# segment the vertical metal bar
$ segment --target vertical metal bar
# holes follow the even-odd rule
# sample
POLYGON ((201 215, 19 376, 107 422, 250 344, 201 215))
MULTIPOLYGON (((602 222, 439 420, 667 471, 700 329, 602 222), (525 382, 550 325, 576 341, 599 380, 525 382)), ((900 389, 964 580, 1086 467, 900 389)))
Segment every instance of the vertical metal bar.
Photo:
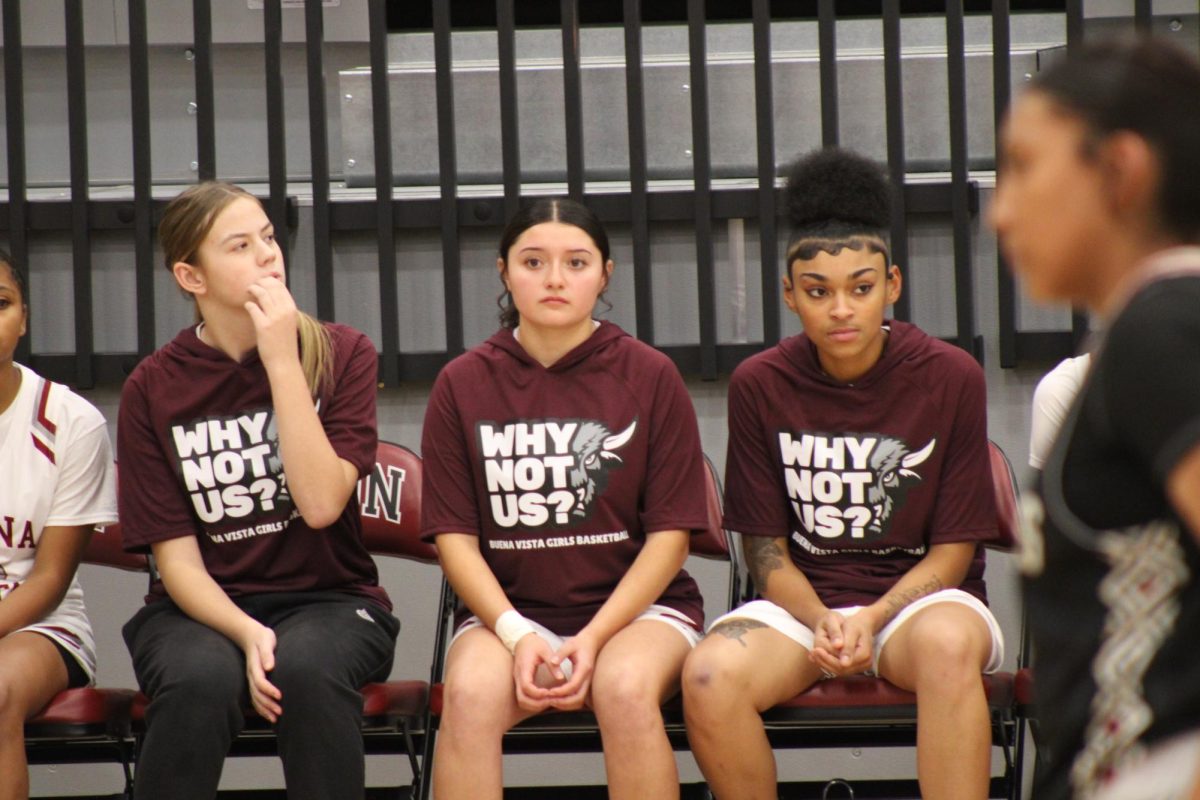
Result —
MULTIPOLYGON (((887 156, 893 194, 893 216, 891 230, 891 251, 893 262, 899 265, 906 275, 909 288, 913 285, 914 275, 908 262, 908 240, 905 195, 906 164, 904 138, 900 20, 900 0, 883 0, 883 23, 887 156)), ((894 308, 895 318, 907 321, 911 316, 910 290, 902 293, 894 308)))
POLYGON ((964 12, 962 0, 946 0, 947 71, 951 170, 951 193, 957 332, 957 345, 980 358, 982 354, 976 353, 974 345, 976 329, 973 266, 971 255, 971 243, 967 151, 966 67, 965 54, 964 12))
MULTIPOLYGON (((771 66, 770 0, 754 0, 752 5, 757 147, 758 214, 760 247, 763 329, 763 344, 769 346, 779 341, 781 333, 779 298, 781 266, 777 262, 778 241, 775 178, 776 171, 773 108, 773 84, 771 66)), ((825 93, 822 88, 823 114, 825 93)), ((833 128, 836 136, 836 117, 833 128)))
MULTIPOLYGON (((19 268, 32 278, 28 255, 27 222, 27 189, 21 16, 19 0, 4 0, 2 8, 3 27, 5 102, 7 146, 9 234, 10 254, 19 268)), ((18 361, 28 361, 32 349, 31 334, 18 340, 15 356, 18 361)))
POLYGON ((705 0, 688 0, 688 32, 694 190, 694 213, 696 237, 698 302, 700 337, 700 373, 703 380, 715 380, 717 376, 716 303, 715 269, 712 224, 711 165, 706 60, 706 29, 705 0))
POLYGON ((496 0, 497 20, 501 139, 505 217, 510 220, 519 210, 521 190, 518 105, 515 48, 515 19, 514 0, 496 0))
POLYGON ((579 37, 579 17, 578 0, 561 0, 562 46, 563 57, 564 111, 566 126, 566 149, 568 194, 573 199, 582 201, 584 193, 584 164, 581 79, 579 37))
POLYGON ((264 0, 264 39, 267 137, 269 194, 268 213, 277 232, 277 238, 286 265, 288 256, 287 179, 284 101, 282 54, 282 27, 281 0, 264 0))
MULTIPOLYGON (((1083 41, 1084 29, 1083 0, 1066 0, 1067 40, 1068 53, 1077 48, 1083 41)), ((1074 311, 1071 318, 1072 350, 1077 351, 1088 333, 1088 319, 1086 313, 1074 311)))
POLYGON ((135 273, 138 355, 144 357, 153 351, 155 346, 155 312, 153 261, 153 226, 151 200, 151 159, 148 38, 147 29, 146 0, 129 0, 130 77, 133 154, 135 273))
POLYGON ((1066 17, 1067 43, 1068 49, 1072 49, 1082 42, 1084 17, 1083 12, 1083 0, 1066 0, 1066 17))
POLYGON ((194 62, 197 114, 196 118, 198 175, 201 180, 213 180, 216 176, 215 110, 212 50, 212 17, 211 0, 193 0, 194 42, 194 62))
POLYGON ((75 381, 77 388, 92 388, 95 384, 92 362, 94 348, 92 279, 91 272, 91 243, 88 209, 89 190, 88 183, 87 120, 85 47, 82 0, 64 0, 67 82, 67 99, 70 169, 73 282, 76 366, 75 381))
MULTIPOLYGON (((994 0, 992 9, 993 89, 996 151, 1000 148, 1000 128, 1011 97, 1011 68, 1010 59, 1011 39, 1009 13, 1009 0, 994 0)), ((1000 366, 1006 368, 1016 367, 1017 363, 1016 309, 1017 299, 1014 278, 999 246, 997 252, 997 270, 1000 366)), ((997 173, 1001 167, 997 158, 997 173)))
POLYGON ((1135 23, 1135 27, 1139 34, 1147 34, 1151 32, 1152 20, 1152 0, 1135 0, 1135 12, 1134 17, 1135 23))
POLYGON ((461 257, 458 226, 457 199, 457 174, 451 43, 451 25, 449 4, 443 0, 432 0, 435 65, 435 83, 437 103, 437 126, 439 161, 442 255, 447 355, 452 357, 462 352, 464 335, 461 290, 461 257))
POLYGON ((318 317, 327 320, 333 319, 335 310, 330 229, 330 176, 328 151, 324 69, 323 62, 323 13, 322 0, 305 0, 305 16, 309 120, 312 174, 314 251, 318 317))
POLYGON ((640 0, 624 0, 623 17, 625 36, 625 62, 630 178, 630 220, 632 237, 636 325, 638 338, 648 343, 654 343, 654 323, 653 292, 651 276, 647 189, 648 184, 644 97, 641 6, 640 0))
POLYGON ((836 14, 833 0, 819 0, 818 11, 819 67, 821 100, 822 142, 825 147, 835 146, 839 144, 838 92, 836 50, 836 14))
POLYGON ((369 37, 374 145, 378 259, 381 317, 382 363, 380 378, 385 385, 394 386, 399 383, 399 320, 397 266, 395 247, 395 225, 393 215, 393 174, 391 144, 386 5, 384 0, 369 0, 369 37))

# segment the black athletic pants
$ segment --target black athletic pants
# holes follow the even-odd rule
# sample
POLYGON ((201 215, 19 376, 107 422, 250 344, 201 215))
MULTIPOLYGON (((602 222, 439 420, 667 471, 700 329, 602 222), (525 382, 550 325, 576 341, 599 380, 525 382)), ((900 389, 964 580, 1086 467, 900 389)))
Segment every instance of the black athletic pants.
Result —
MULTIPOLYGON (((267 677, 282 692, 282 712, 275 727, 290 800, 360 800, 364 795, 364 759, 361 733, 362 685, 388 678, 399 621, 368 599, 335 592, 261 594, 234 600, 243 610, 277 633, 275 668, 267 677)), ((147 605, 123 629, 141 690, 151 698, 147 711, 147 732, 136 763, 136 800, 212 800, 216 794, 225 757, 250 708, 243 650, 222 634, 189 618, 169 600, 147 605)))

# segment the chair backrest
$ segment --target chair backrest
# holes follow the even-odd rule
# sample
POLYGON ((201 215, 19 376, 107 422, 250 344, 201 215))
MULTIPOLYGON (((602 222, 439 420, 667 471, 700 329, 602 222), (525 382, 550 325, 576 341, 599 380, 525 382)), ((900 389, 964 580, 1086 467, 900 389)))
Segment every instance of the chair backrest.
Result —
POLYGON ((406 446, 380 440, 377 447, 376 463, 371 473, 359 481, 357 492, 360 506, 364 542, 368 550, 374 554, 402 557, 428 563, 437 562, 437 552, 433 545, 420 540, 422 462, 419 456, 406 446))
MULTIPOLYGON (((113 567, 131 571, 148 571, 149 567, 147 556, 141 553, 126 552, 123 548, 119 522, 104 526, 96 526, 81 560, 86 563, 113 567)), ((114 473, 117 466, 114 462, 114 473)))
POLYGON ((989 441, 989 453, 993 477, 993 484, 997 514, 998 537, 996 541, 989 543, 989 547, 1002 550, 1010 550, 1015 548, 1018 542, 1017 535, 1019 520, 1017 483, 1011 463, 1001 448, 995 442, 989 441))
POLYGON ((705 456, 705 471, 708 525, 703 532, 693 534, 690 539, 690 553, 695 555, 718 560, 730 560, 729 540, 723 526, 723 498, 719 480, 712 462, 705 456))
POLYGON ((147 555, 127 552, 123 549, 119 522, 108 525, 96 527, 82 557, 82 562, 113 567, 131 571, 145 572, 149 570, 147 555))

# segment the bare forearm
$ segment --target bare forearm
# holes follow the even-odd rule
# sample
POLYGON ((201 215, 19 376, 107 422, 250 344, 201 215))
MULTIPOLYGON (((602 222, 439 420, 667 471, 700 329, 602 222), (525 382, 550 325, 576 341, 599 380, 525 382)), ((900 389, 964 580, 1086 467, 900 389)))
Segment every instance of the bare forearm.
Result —
POLYGON ((343 511, 355 486, 357 476, 350 465, 338 456, 329 441, 316 410, 298 361, 268 367, 278 435, 280 454, 289 491, 298 510, 311 527, 322 528, 332 524, 343 511))
POLYGON ((686 530, 650 532, 641 551, 613 592, 585 627, 602 644, 659 599, 681 569, 688 552, 689 534, 686 530))
POLYGON ((440 563, 448 581, 466 607, 490 628, 494 629, 496 620, 501 614, 513 607, 500 584, 479 550, 478 537, 468 534, 449 533, 437 535, 436 541, 440 563))
POLYGON ((932 546, 924 558, 903 575, 889 591, 864 611, 869 614, 876 632, 893 619, 905 608, 920 599, 943 589, 957 587, 965 577, 975 553, 976 544, 968 542, 932 546))
POLYGON ((160 558, 158 562, 161 577, 169 596, 182 611, 193 619, 219 632, 240 646, 245 642, 249 631, 258 624, 235 604, 203 567, 187 563, 172 563, 169 559, 165 562, 160 558))
POLYGON ((0 604, 0 637, 42 620, 59 606, 70 586, 92 532, 91 525, 47 526, 41 532, 32 568, 26 577, 0 604))
POLYGON ((783 537, 742 536, 742 540, 750 574, 761 596, 784 609, 810 628, 815 627, 816 623, 828 610, 806 577, 793 563, 787 549, 787 540, 783 537))
POLYGON ((11 633, 42 620, 60 604, 70 583, 70 577, 32 575, 11 592, 0 603, 0 638, 11 633))

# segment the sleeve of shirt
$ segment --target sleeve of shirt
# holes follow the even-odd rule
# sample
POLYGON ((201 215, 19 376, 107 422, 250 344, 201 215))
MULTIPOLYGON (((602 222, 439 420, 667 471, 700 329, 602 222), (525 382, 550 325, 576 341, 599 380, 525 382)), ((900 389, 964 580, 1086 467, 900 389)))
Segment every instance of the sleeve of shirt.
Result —
POLYGON ((786 537, 790 532, 788 499, 784 490, 781 465, 777 442, 769 440, 756 399, 755 387, 740 368, 731 378, 728 397, 728 441, 725 476, 725 527, 747 535, 786 537))
POLYGON ((695 411, 685 386, 674 365, 667 363, 662 368, 650 418, 651 423, 643 507, 639 517, 644 532, 676 530, 702 531, 707 526, 706 488, 703 457, 695 411))
POLYGON ((422 436, 422 458, 423 462, 421 535, 424 540, 431 542, 438 533, 463 533, 480 535, 480 523, 469 444, 465 441, 459 408, 452 389, 451 382, 444 369, 435 382, 427 405, 422 436))
POLYGON ((98 412, 88 408, 90 412, 74 420, 72 424, 76 430, 63 456, 51 505, 45 524, 49 526, 56 526, 109 524, 117 520, 117 509, 115 475, 111 448, 104 419, 98 412))
POLYGON ((1035 469, 1042 468, 1064 419, 1081 386, 1080 371, 1073 358, 1060 363, 1039 381, 1033 395, 1031 423, 1029 465, 1035 469))
POLYGON ((176 471, 153 428, 153 421, 144 387, 134 376, 126 381, 122 394, 118 418, 117 448, 118 456, 118 508, 124 548, 133 551, 148 552, 150 543, 197 534, 200 530, 187 497, 178 481, 176 471))
POLYGON ((376 409, 378 356, 370 339, 354 330, 353 342, 346 348, 348 352, 344 368, 335 371, 336 379, 331 392, 327 393, 328 405, 319 415, 328 440, 338 456, 353 465, 361 478, 369 474, 374 466, 377 447, 377 426, 376 409))
POLYGON ((1104 345, 1106 365, 1103 374, 1098 376, 1110 426, 1132 455, 1151 470, 1161 486, 1181 459, 1200 443, 1200 316, 1196 312, 1200 298, 1200 279, 1168 281, 1146 290, 1114 324, 1104 345))
POLYGON ((964 361, 962 383, 955 406, 942 412, 953 414, 945 457, 942 464, 929 539, 930 544, 970 541, 988 541, 997 537, 997 518, 986 426, 986 389, 983 371, 968 355, 955 353, 964 361))

